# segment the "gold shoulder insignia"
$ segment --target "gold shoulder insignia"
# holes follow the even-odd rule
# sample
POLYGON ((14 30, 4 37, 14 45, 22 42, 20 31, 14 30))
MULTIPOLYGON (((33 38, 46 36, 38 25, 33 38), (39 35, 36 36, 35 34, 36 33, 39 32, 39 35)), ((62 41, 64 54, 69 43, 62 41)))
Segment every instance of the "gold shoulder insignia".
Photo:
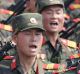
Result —
POLYGON ((69 47, 73 48, 77 48, 77 43, 71 40, 69 40, 61 38, 62 39, 60 39, 63 44, 69 47))

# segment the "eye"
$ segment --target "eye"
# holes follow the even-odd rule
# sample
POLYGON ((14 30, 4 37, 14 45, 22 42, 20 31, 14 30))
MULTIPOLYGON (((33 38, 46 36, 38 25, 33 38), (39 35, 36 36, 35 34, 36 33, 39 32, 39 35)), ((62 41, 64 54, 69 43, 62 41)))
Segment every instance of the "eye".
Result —
POLYGON ((41 35, 43 33, 41 32, 36 32, 36 35, 41 35))
POLYGON ((52 12, 50 11, 46 11, 47 14, 52 14, 52 12))
POLYGON ((25 35, 30 35, 30 32, 26 32, 25 35))
POLYGON ((64 12, 60 9, 59 9, 57 10, 56 11, 57 14, 62 14, 64 12))
POLYGON ((28 30, 26 31, 24 31, 23 34, 26 35, 30 35, 32 33, 28 30))

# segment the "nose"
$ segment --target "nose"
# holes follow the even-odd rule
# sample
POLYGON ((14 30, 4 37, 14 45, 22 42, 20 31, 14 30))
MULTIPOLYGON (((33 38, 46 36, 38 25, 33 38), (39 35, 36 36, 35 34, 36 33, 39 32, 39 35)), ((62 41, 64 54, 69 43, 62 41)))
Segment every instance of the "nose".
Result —
POLYGON ((36 41, 36 35, 34 34, 32 34, 31 41, 34 42, 36 41))
POLYGON ((51 17, 54 19, 58 17, 57 16, 54 12, 51 17))

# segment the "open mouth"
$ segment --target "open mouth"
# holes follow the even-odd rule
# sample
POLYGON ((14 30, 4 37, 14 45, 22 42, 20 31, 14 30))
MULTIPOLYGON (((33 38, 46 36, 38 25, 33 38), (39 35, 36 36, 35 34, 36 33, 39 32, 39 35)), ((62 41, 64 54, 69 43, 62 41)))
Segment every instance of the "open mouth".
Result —
POLYGON ((58 23, 56 22, 52 22, 50 23, 51 27, 53 25, 58 25, 58 23))
POLYGON ((37 48, 37 46, 35 45, 31 45, 28 47, 33 48, 37 48))

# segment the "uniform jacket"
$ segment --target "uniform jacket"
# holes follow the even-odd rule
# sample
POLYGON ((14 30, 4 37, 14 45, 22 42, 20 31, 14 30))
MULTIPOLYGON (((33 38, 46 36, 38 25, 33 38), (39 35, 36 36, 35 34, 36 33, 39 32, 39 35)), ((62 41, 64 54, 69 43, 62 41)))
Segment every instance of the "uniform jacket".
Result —
MULTIPOLYGON (((73 44, 70 43, 71 41, 68 41, 69 44, 66 43, 65 39, 61 39, 61 38, 58 39, 56 43, 56 45, 55 48, 51 45, 50 41, 48 41, 43 45, 43 47, 42 47, 42 51, 47 56, 45 57, 45 61, 47 61, 47 64, 49 64, 49 63, 65 64, 66 67, 71 67, 73 65, 68 60, 70 58, 70 56, 78 53, 78 50, 76 48, 74 43, 74 41, 73 44), (73 46, 72 46, 73 45, 73 46)), ((75 70, 72 70, 72 72, 71 71, 68 71, 64 73, 64 72, 62 73, 60 72, 59 74, 76 74, 76 71, 75 70)))
MULTIPOLYGON (((10 61, 8 60, 4 61, 4 59, 0 64, 0 74, 24 74, 23 70, 19 62, 19 61, 18 57, 14 57, 12 61, 16 59, 16 60, 12 65, 11 59, 10 61), (4 65, 3 66, 3 64, 4 64, 4 65), (6 66, 6 64, 7 64, 7 65, 6 66)), ((44 74, 42 67, 43 62, 42 61, 41 59, 37 58, 34 63, 31 69, 30 68, 30 72, 29 70, 27 74, 44 74)))
MULTIPOLYGON (((2 61, 6 64, 4 66, 3 64, 0 68, 0 74, 24 74, 23 70, 20 64, 18 57, 14 57, 12 60, 12 61, 4 61, 4 60, 2 61), (14 60, 17 60, 13 63, 11 62, 14 60), (8 62, 11 64, 6 65, 8 62)), ((36 74, 36 64, 37 66, 36 62, 35 60, 35 62, 30 70, 29 72, 28 70, 28 74, 36 74)), ((2 64, 2 63, 1 62, 1 64, 2 64)))

